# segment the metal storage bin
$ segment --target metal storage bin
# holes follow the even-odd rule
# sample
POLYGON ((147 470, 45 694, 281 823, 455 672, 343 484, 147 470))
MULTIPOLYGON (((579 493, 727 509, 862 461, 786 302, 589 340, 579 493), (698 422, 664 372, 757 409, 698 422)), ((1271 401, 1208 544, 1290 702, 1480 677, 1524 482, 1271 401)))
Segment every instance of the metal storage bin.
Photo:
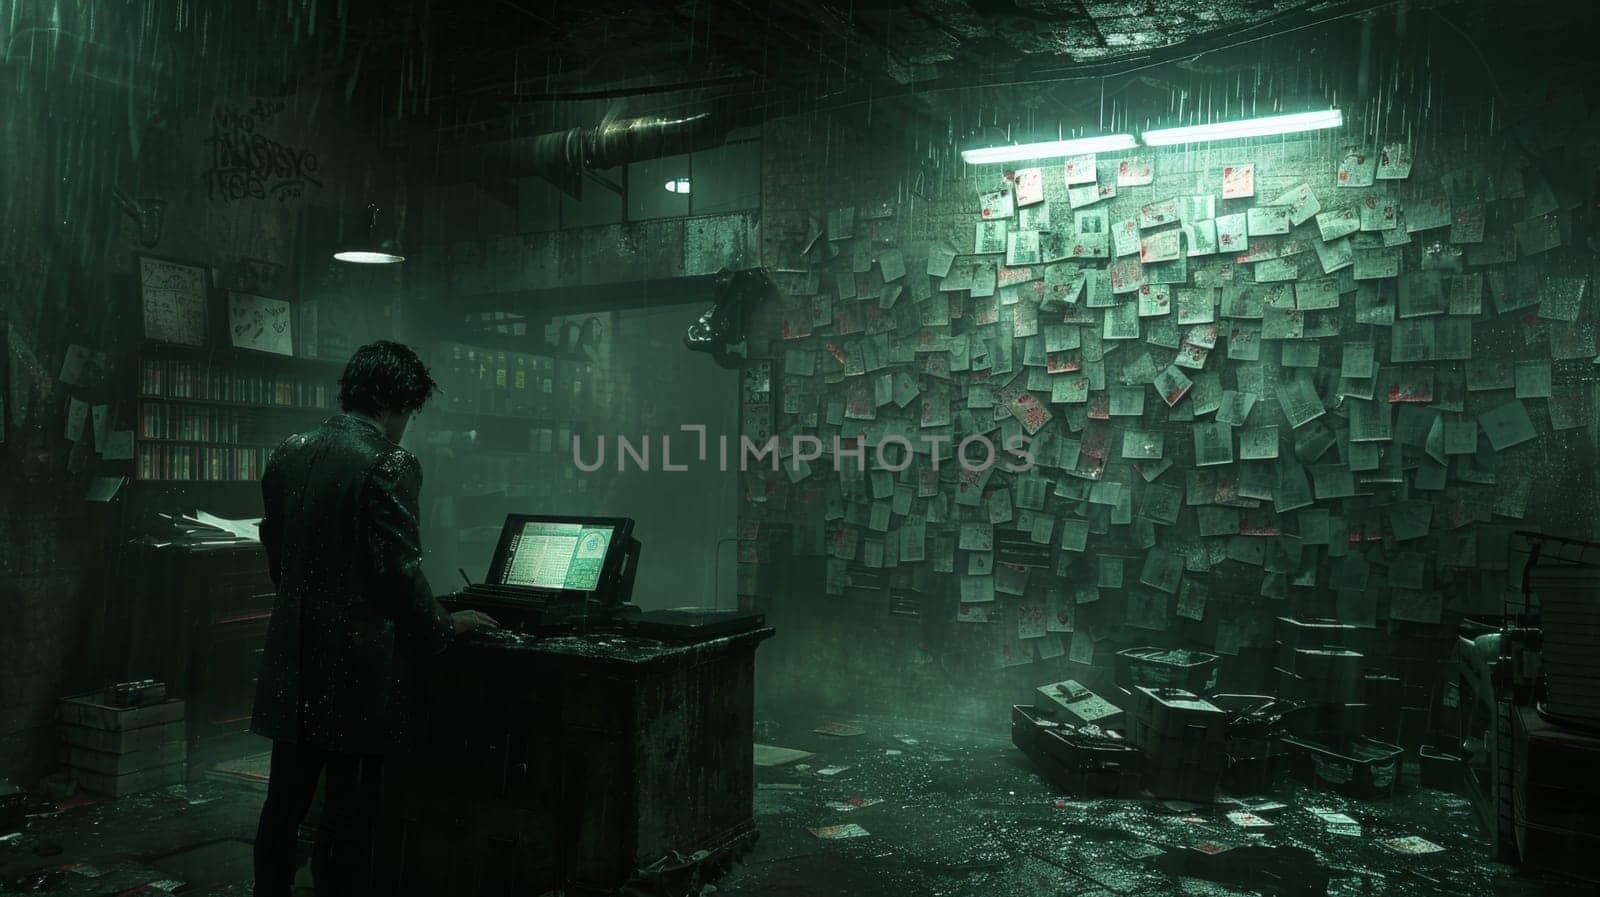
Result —
POLYGON ((1219 656, 1205 652, 1182 649, 1167 649, 1147 646, 1131 648, 1117 652, 1115 663, 1115 683, 1128 691, 1139 687, 1162 688, 1178 688, 1201 694, 1216 688, 1219 656))
POLYGON ((1335 790, 1353 797, 1370 798, 1391 796, 1395 792, 1399 778, 1403 748, 1359 736, 1340 738, 1325 744, 1288 735, 1282 742, 1291 749, 1291 770, 1303 781, 1335 790))

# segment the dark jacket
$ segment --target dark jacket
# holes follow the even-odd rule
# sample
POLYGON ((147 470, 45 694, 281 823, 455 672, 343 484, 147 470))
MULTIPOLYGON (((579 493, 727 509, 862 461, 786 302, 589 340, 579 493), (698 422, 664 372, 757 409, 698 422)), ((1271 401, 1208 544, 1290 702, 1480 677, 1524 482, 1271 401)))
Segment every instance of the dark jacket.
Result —
POLYGON ((262 480, 265 511, 260 532, 277 592, 258 679, 252 730, 265 737, 345 753, 382 754, 405 746, 420 661, 448 646, 453 633, 451 617, 436 600, 421 569, 418 511, 422 474, 418 459, 389 440, 370 422, 341 413, 309 433, 293 435, 273 452, 262 480))

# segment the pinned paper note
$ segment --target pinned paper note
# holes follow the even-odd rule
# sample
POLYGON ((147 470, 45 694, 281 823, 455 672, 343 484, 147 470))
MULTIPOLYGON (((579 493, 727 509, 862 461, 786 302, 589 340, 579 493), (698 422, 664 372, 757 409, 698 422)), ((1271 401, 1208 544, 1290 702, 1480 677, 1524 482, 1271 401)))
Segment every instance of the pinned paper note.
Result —
POLYGON ((1090 155, 1067 158, 1063 164, 1064 183, 1069 186, 1095 183, 1097 179, 1097 168, 1095 156, 1090 155))
POLYGON ((1223 168, 1222 185, 1222 194, 1224 199, 1235 199, 1252 197, 1255 193, 1253 164, 1237 165, 1223 168))
POLYGON ((975 224, 974 254, 992 254, 1005 253, 1007 246, 1007 229, 1004 221, 980 221, 975 224))
POLYGON ((85 426, 88 421, 90 408, 89 404, 73 396, 69 401, 64 434, 66 439, 74 443, 79 441, 84 434, 85 426))
POLYGON ((984 193, 980 195, 980 216, 987 220, 1012 218, 1015 214, 1015 201, 1013 192, 1009 187, 998 190, 984 193))
POLYGON ((1122 187, 1150 185, 1154 180, 1153 161, 1150 157, 1132 157, 1118 162, 1116 186, 1122 187))
POLYGON ((1375 175, 1376 179, 1385 180, 1409 178, 1412 167, 1412 161, 1410 145, 1402 142, 1384 143, 1379 155, 1375 175))
POLYGON ((1008 173, 1007 179, 1011 181, 1014 190, 1015 204, 1020 207, 1027 206, 1044 201, 1042 169, 1036 168, 1019 169, 1008 173))
POLYGON ((1340 187, 1369 187, 1374 183, 1378 161, 1377 156, 1365 149, 1357 147, 1346 148, 1338 167, 1337 182, 1340 187))

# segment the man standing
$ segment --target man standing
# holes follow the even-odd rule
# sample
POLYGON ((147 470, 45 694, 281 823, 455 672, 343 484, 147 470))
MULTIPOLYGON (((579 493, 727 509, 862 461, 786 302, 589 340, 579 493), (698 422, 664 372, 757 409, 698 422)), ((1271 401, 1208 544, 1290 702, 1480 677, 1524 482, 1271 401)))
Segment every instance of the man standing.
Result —
POLYGON ((323 822, 313 855, 312 869, 318 896, 367 894, 382 758, 404 746, 412 720, 408 689, 423 658, 444 650, 455 634, 496 625, 475 610, 450 614, 437 602, 421 569, 418 512, 422 474, 418 459, 398 445, 412 416, 438 387, 411 348, 382 340, 358 349, 339 380, 341 412, 310 432, 292 436, 273 452, 263 477, 264 515, 260 531, 277 594, 258 681, 252 730, 273 740, 269 786, 255 841, 256 897, 286 897, 295 875, 297 831, 312 802, 320 776, 325 776, 323 822))

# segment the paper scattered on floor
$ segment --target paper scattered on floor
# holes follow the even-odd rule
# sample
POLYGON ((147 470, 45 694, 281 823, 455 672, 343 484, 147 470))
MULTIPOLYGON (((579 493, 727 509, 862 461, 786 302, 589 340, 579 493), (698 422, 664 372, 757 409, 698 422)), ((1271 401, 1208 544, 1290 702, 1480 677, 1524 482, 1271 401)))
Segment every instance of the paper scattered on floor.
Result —
POLYGON ((852 797, 842 801, 830 801, 825 804, 828 808, 843 812, 874 806, 884 801, 878 798, 866 799, 852 797))
POLYGON ((1351 836, 1359 836, 1363 833, 1359 822, 1346 814, 1322 808, 1309 808, 1309 812, 1316 816, 1326 825, 1328 833, 1333 834, 1351 836))
POLYGON ((839 774, 851 768, 850 766, 829 766, 817 770, 818 775, 831 777, 839 774))
POLYGON ((1255 814, 1241 811, 1234 811, 1226 814, 1227 818, 1236 825, 1247 828, 1273 827, 1273 823, 1255 814))
POLYGON ((918 740, 908 735, 898 734, 891 737, 903 744, 910 746, 914 746, 918 744, 918 740))
POLYGON ((847 824, 818 827, 807 829, 810 833, 821 839, 828 840, 837 840, 869 836, 870 833, 859 825, 851 823, 847 824))
POLYGON ((815 756, 812 752, 767 745, 754 743, 754 765, 764 767, 774 767, 815 756))
POLYGON ((1238 801, 1241 808, 1251 813, 1262 814, 1287 808, 1287 804, 1279 801, 1266 799, 1243 799, 1238 801))
POLYGON ((1378 842, 1398 853, 1410 855, 1418 855, 1435 853, 1444 851, 1443 847, 1418 836, 1407 836, 1382 840, 1378 842))
POLYGON ((812 731, 821 734, 839 737, 857 736, 865 733, 865 728, 849 724, 834 722, 828 722, 812 731))

